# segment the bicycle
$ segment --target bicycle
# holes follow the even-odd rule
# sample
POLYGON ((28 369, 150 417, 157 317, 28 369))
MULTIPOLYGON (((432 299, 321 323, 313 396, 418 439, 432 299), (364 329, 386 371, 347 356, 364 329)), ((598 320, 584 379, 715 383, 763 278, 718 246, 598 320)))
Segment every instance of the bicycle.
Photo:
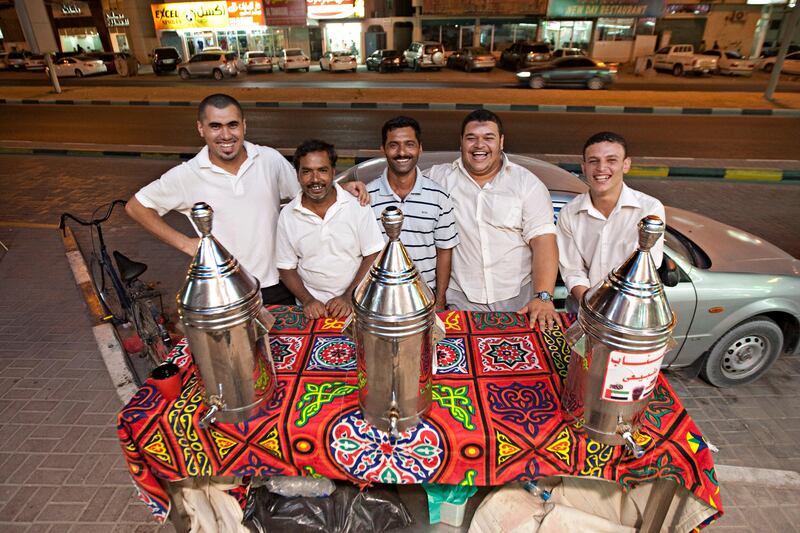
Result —
POLYGON ((125 200, 113 200, 102 217, 94 218, 101 205, 92 214, 92 219, 88 221, 66 212, 61 215, 59 227, 63 234, 66 230, 66 219, 71 219, 81 225, 90 227, 92 239, 92 249, 89 265, 94 286, 106 313, 103 318, 117 327, 129 323, 133 326, 142 346, 139 352, 140 364, 136 364, 130 356, 136 343, 122 344, 126 355, 126 363, 133 374, 137 385, 141 385, 154 367, 162 363, 171 351, 172 341, 163 318, 163 304, 160 291, 138 279, 147 270, 147 265, 130 259, 116 250, 112 252, 116 265, 116 269, 108 253, 103 235, 102 224, 108 220, 116 206, 126 204, 125 200), (152 303, 157 297, 159 301, 159 311, 152 303))

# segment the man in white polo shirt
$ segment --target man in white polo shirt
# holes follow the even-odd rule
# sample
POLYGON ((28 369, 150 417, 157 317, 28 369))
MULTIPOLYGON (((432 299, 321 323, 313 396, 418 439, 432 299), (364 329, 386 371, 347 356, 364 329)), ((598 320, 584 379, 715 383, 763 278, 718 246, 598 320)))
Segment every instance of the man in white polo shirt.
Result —
MULTIPOLYGON (((161 219, 169 211, 178 211, 189 217, 192 206, 199 201, 207 202, 215 211, 213 234, 261 284, 264 304, 294 304, 294 297, 280 282, 274 258, 274 239, 281 199, 293 198, 299 190, 294 169, 277 150, 244 141, 246 124, 241 107, 237 100, 225 94, 215 94, 205 98, 198 107, 197 129, 206 146, 192 159, 171 169, 159 179, 142 188, 127 202, 126 211, 131 217, 159 239, 191 256, 195 253, 199 238, 180 233, 161 219)), ((364 188, 365 202, 368 197, 364 188)))
POLYGON ((358 201, 333 181, 337 157, 333 146, 323 141, 309 140, 301 144, 295 152, 294 162, 301 191, 281 212, 278 222, 276 251, 277 267, 283 282, 303 306, 305 316, 314 319, 325 316, 346 317, 352 312, 351 295, 384 244, 378 225, 369 206, 361 206, 358 201))
MULTIPOLYGON (((665 222, 665 210, 660 201, 643 193, 629 188, 623 181, 624 174, 630 170, 631 160, 627 155, 627 145, 624 137, 612 132, 600 132, 590 137, 584 145, 582 169, 590 191, 579 195, 562 208, 559 215, 557 233, 561 276, 572 298, 569 304, 571 308, 580 301, 587 290, 598 283, 612 270, 620 265, 636 248, 638 241, 637 222, 649 215, 655 215, 665 222)), ((663 249, 663 237, 650 250, 657 267, 661 265, 663 249)))
POLYGON ((410 117, 398 116, 383 124, 381 152, 386 156, 387 166, 380 178, 370 183, 368 190, 372 207, 378 222, 384 209, 391 206, 399 208, 404 213, 404 222, 400 238, 423 279, 435 294, 436 310, 444 310, 447 304, 446 293, 450 278, 452 250, 459 243, 453 208, 449 194, 436 183, 422 174, 417 165, 422 149, 420 138, 421 131, 418 122, 410 117))
POLYGON ((529 313, 532 326, 537 321, 542 328, 561 323, 552 300, 558 268, 558 259, 553 211, 549 192, 544 184, 528 170, 509 161, 503 152, 504 138, 501 119, 491 111, 481 109, 471 112, 462 122, 461 157, 452 163, 434 166, 427 174, 450 194, 454 207, 460 243, 453 251, 451 282, 447 294, 447 302, 457 308, 481 311, 499 311, 529 313))

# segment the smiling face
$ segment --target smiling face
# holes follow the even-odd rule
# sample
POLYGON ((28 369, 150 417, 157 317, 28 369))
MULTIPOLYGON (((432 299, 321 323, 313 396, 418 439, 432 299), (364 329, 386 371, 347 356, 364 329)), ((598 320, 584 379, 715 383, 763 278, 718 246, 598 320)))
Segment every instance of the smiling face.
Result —
POLYGON ((395 176, 405 176, 412 172, 416 169, 417 164, 422 148, 412 127, 402 127, 388 131, 386 135, 386 141, 382 147, 382 151, 386 157, 390 177, 395 176))
POLYGON ((232 163, 246 158, 246 152, 243 147, 244 138, 246 129, 246 123, 236 106, 231 105, 221 109, 209 105, 204 111, 202 119, 197 122, 198 131, 208 147, 209 151, 209 158, 212 163, 223 166, 227 163, 232 163))
POLYGON ((624 174, 630 170, 631 160, 625 153, 624 147, 618 143, 604 141, 587 146, 582 165, 583 172, 589 186, 592 198, 611 198, 616 200, 621 193, 624 174))
POLYGON ((326 201, 333 190, 333 180, 334 170, 327 152, 323 151, 317 151, 305 154, 300 159, 298 166, 298 179, 305 199, 315 202, 321 203, 326 201))
POLYGON ((503 160, 502 155, 504 136, 500 135, 498 125, 490 121, 483 122, 479 121, 473 121, 466 124, 461 140, 461 154, 464 167, 471 176, 477 180, 487 180, 493 177, 500 170, 503 160))

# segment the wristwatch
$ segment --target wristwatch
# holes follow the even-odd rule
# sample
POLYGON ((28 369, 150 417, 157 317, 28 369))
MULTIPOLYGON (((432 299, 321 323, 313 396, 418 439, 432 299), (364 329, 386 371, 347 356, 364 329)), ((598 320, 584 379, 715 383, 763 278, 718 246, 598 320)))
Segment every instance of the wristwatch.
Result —
POLYGON ((549 302, 553 300, 553 297, 551 293, 547 291, 542 291, 537 293, 536 294, 535 292, 534 297, 540 300, 545 302, 549 302))

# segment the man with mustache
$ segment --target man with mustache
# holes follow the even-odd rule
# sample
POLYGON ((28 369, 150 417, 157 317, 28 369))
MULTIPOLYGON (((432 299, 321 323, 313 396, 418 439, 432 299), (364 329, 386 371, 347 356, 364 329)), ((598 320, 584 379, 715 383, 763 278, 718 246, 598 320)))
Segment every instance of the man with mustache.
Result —
POLYGON ((447 301, 456 308, 480 311, 499 311, 528 313, 532 325, 538 322, 541 328, 562 324, 552 299, 558 268, 558 251, 556 245, 554 218, 550 195, 545 185, 528 170, 509 161, 503 152, 504 140, 502 121, 491 111, 480 109, 472 112, 463 119, 461 133, 461 157, 450 164, 437 165, 430 169, 428 175, 449 193, 453 202, 460 243, 453 251, 451 282, 447 292, 447 301))
MULTIPOLYGON (((194 158, 175 167, 136 193, 127 203, 126 212, 148 231, 164 242, 191 256, 195 254, 199 237, 186 235, 172 228, 161 218, 169 211, 178 211, 190 218, 191 207, 198 201, 207 202, 215 211, 213 234, 261 284, 264 304, 294 304, 293 296, 280 281, 275 262, 275 235, 281 199, 292 199, 300 189, 292 166, 277 150, 245 141, 246 123, 240 103, 228 94, 213 94, 203 100, 198 107, 197 130, 206 145, 194 158)), ((369 200, 363 184, 347 185, 363 195, 363 202, 369 200)))
POLYGON ((278 220, 276 249, 277 265, 283 282, 303 306, 305 317, 312 319, 328 316, 344 318, 352 312, 351 295, 384 245, 378 225, 369 206, 359 205, 359 201, 334 182, 334 172, 337 156, 333 146, 321 140, 307 140, 297 147, 293 160, 301 191, 282 211, 278 220))
MULTIPOLYGON (((600 132, 590 137, 584 144, 582 170, 590 191, 577 196, 561 209, 557 229, 560 270, 562 278, 571 296, 575 301, 580 302, 585 292, 604 278, 610 271, 618 266, 636 249, 638 242, 638 222, 647 215, 655 215, 665 222, 665 209, 659 200, 629 188, 623 181, 624 174, 630 170, 632 160, 627 155, 627 145, 624 137, 612 132, 600 132)), ((661 264, 663 249, 663 236, 650 250, 657 267, 661 264)), ((573 307, 575 302, 570 300, 569 306, 573 307)))
POLYGON ((387 167, 381 177, 369 184, 368 191, 377 221, 384 209, 391 206, 399 208, 405 214, 400 238, 423 279, 434 293, 436 310, 443 310, 446 306, 446 292, 450 278, 452 249, 459 243, 450 196, 436 183, 422 174, 417 165, 422 150, 420 125, 412 117, 398 116, 387 121, 382 128, 382 142, 381 149, 387 159, 387 167))

